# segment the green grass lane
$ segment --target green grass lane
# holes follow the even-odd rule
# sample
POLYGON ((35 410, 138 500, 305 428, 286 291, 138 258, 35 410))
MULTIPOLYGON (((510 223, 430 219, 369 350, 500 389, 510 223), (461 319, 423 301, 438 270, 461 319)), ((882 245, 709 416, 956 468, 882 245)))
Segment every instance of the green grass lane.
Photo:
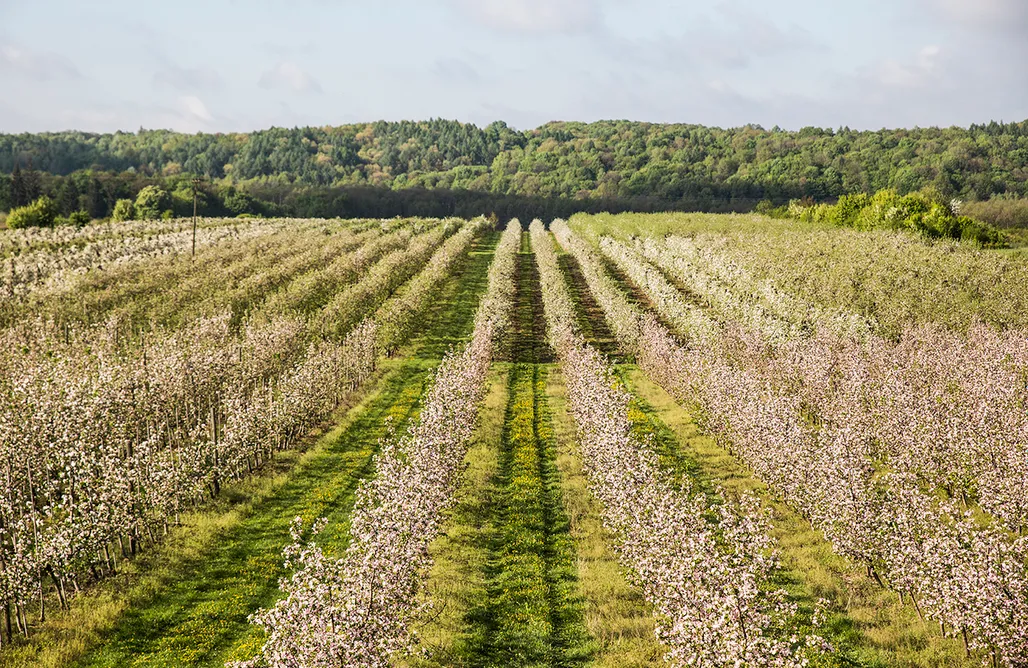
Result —
POLYGON ((548 346, 537 271, 528 233, 524 232, 518 260, 517 295, 511 356, 513 363, 507 373, 507 403, 491 506, 487 509, 494 525, 486 547, 490 556, 485 569, 485 596, 467 612, 463 652, 465 666, 573 666, 586 664, 594 650, 584 622, 583 603, 578 582, 575 547, 564 502, 549 408, 545 392, 548 363, 554 358, 548 346))
POLYGON ((463 651, 466 666, 585 666, 594 650, 584 623, 583 606, 578 583, 575 547, 563 501, 559 473, 555 460, 555 446, 545 396, 546 369, 538 364, 517 363, 509 370, 508 401, 499 462, 498 489, 491 512, 494 526, 487 565, 485 598, 467 614, 468 631, 463 651))
MULTIPOLYGON (((280 551, 289 542, 288 527, 294 517, 329 517, 329 526, 320 538, 329 551, 341 551, 347 542, 349 513, 359 481, 372 474, 372 457, 389 428, 398 429, 416 416, 421 396, 443 352, 470 335, 474 314, 487 280, 487 270, 499 234, 489 233, 477 240, 467 258, 443 287, 418 330, 422 334, 404 350, 404 356, 384 362, 384 373, 375 393, 351 411, 339 426, 324 437, 289 470, 281 473, 259 499, 237 499, 243 506, 197 514, 192 521, 219 526, 206 534, 205 542, 182 555, 160 548, 150 571, 140 575, 139 585, 120 594, 126 605, 90 637, 66 644, 64 653, 50 643, 7 665, 104 666, 222 666, 225 661, 250 657, 261 641, 258 630, 250 625, 246 618, 259 608, 272 604, 278 596, 278 580, 283 574, 280 551), (223 512, 233 514, 230 520, 219 517, 223 512)), ((87 617, 88 593, 76 603, 80 615, 87 617)), ((189 543, 190 525, 178 529, 189 543)))
POLYGON ((466 459, 467 469, 442 537, 431 547, 436 562, 427 585, 435 614, 422 630, 424 656, 407 658, 403 665, 424 667, 575 666, 588 664, 593 648, 584 620, 574 538, 570 532, 545 389, 552 353, 545 341, 545 324, 534 257, 525 232, 518 261, 517 297, 513 330, 500 345, 500 354, 513 362, 495 364, 477 439, 466 459))

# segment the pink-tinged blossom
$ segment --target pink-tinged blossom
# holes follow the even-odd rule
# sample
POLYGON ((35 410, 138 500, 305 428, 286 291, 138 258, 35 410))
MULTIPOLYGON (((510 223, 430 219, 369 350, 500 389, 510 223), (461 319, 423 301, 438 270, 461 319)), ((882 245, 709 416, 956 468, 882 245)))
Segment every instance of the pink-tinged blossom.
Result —
POLYGON ((252 622, 264 628, 268 637, 257 658, 233 664, 237 668, 320 668, 351 667, 386 668, 396 653, 415 649, 417 640, 412 627, 425 611, 419 595, 431 563, 428 547, 440 531, 444 511, 451 505, 468 445, 472 438, 497 338, 507 331, 514 300, 516 256, 520 244, 521 226, 515 219, 501 237, 490 272, 487 290, 476 314, 472 339, 464 348, 447 354, 437 369, 415 425, 401 437, 387 441, 375 458, 375 476, 361 483, 351 517, 350 542, 341 559, 328 559, 315 543, 304 539, 299 519, 294 525, 293 542, 284 552, 286 567, 294 572, 280 583, 285 596, 274 606, 253 615, 252 622))
MULTIPOLYGON (((575 324, 575 310, 550 239, 537 220, 530 228, 538 264, 550 341, 557 353, 568 388, 569 410, 577 426, 583 460, 591 492, 602 503, 604 524, 613 536, 615 550, 632 579, 653 606, 658 618, 657 635, 667 648, 665 659, 670 665, 725 668, 743 666, 805 667, 811 655, 832 650, 819 636, 796 634, 796 607, 783 591, 769 584, 779 566, 767 516, 755 496, 743 495, 738 502, 713 504, 685 482, 673 484, 661 470, 654 453, 633 435, 628 414, 630 395, 620 387, 602 356, 585 343, 575 324)), ((647 330, 645 319, 636 315, 612 326, 640 346, 647 330)), ((630 314, 632 308, 619 293, 595 293, 599 301, 618 315, 630 314)), ((566 228, 557 223, 554 231, 567 243, 566 228)), ((582 266, 588 278, 600 276, 595 267, 582 266)))
MULTIPOLYGON (((737 292, 715 280, 717 276, 743 276, 729 267, 704 273, 695 261, 698 250, 673 239, 657 253, 651 240, 636 244, 644 254, 682 282, 684 288, 701 296, 721 319, 720 336, 713 337, 703 328, 683 332, 685 344, 654 318, 630 302, 590 247, 562 221, 552 226, 562 245, 575 255, 620 344, 634 355, 645 372, 680 401, 695 407, 706 430, 819 529, 838 552, 865 566, 870 574, 907 597, 921 614, 942 624, 946 634, 961 638, 971 651, 1010 667, 1028 664, 1028 537, 1023 536, 1027 469, 1028 337, 976 325, 963 337, 929 325, 907 331, 898 343, 888 342, 859 326, 859 320, 841 315, 814 319, 797 299, 778 298, 766 283, 737 292), (976 501, 992 516, 982 521, 961 504, 976 501), (953 500, 940 502, 936 490, 953 500)), ((667 321, 687 306, 660 303, 685 299, 683 293, 666 289, 636 250, 609 240, 601 248, 641 287, 667 321)), ((717 260, 708 253, 704 260, 709 268, 717 260)))

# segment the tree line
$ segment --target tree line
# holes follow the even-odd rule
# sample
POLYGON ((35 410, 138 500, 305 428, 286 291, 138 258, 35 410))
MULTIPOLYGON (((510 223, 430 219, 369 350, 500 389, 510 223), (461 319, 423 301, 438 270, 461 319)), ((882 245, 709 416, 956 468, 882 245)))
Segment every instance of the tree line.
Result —
POLYGON ((317 128, 275 128, 250 133, 186 134, 162 130, 100 134, 77 132, 0 135, 0 211, 26 205, 46 194, 59 216, 83 211, 95 219, 111 216, 119 199, 135 199, 146 186, 158 186, 167 196, 165 212, 192 213, 192 177, 204 178, 199 207, 204 214, 323 215, 380 215, 496 213, 555 215, 597 210, 750 210, 762 199, 781 205, 792 199, 834 200, 844 195, 891 189, 902 195, 929 188, 945 197, 975 201, 1028 196, 1028 123, 992 123, 964 128, 922 128, 870 131, 813 128, 791 131, 751 125, 733 129, 620 121, 590 123, 556 122, 521 132, 499 121, 483 128, 444 119, 419 122, 381 122, 317 128))

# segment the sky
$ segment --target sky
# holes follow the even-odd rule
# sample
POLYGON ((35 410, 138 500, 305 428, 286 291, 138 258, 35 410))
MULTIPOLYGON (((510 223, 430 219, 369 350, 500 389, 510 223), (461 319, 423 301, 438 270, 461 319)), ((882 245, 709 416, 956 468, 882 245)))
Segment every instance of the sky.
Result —
POLYGON ((387 120, 445 118, 485 125, 497 119, 524 130, 555 120, 623 119, 735 127, 749 123, 793 129, 809 126, 869 129, 1028 120, 1028 0, 682 0, 289 0, 93 0, 0 0, 0 133, 78 130, 102 132, 162 128, 188 132, 221 132, 387 120))

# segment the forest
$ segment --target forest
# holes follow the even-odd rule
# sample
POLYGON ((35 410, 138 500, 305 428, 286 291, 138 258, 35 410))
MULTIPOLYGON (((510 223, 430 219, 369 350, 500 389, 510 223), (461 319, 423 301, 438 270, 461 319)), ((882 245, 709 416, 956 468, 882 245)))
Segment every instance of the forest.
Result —
POLYGON ((901 196, 928 188, 945 198, 963 200, 974 217, 1005 227, 1028 225, 1028 122, 980 124, 969 127, 896 129, 874 131, 810 128, 792 131, 750 125, 734 129, 622 121, 554 122, 523 132, 498 121, 485 127, 439 119, 420 122, 380 122, 332 127, 276 128, 248 133, 186 134, 163 130, 93 134, 78 131, 0 136, 0 212, 25 205, 46 194, 60 216, 83 211, 92 219, 110 217, 119 199, 135 200, 146 186, 159 186, 167 198, 160 205, 177 216, 193 213, 193 178, 200 178, 198 210, 204 215, 375 216, 469 216, 484 213, 550 218, 579 212, 660 211, 751 211, 763 200, 779 206, 791 200, 834 201, 843 195, 893 189, 901 196))

